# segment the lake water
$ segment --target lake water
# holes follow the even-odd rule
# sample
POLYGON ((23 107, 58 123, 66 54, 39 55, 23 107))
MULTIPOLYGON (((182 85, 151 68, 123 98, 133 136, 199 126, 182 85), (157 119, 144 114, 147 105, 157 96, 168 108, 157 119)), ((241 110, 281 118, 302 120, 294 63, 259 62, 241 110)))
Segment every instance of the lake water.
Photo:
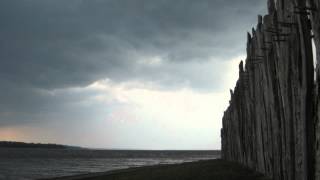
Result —
POLYGON ((96 150, 74 149, 48 149, 26 148, 0 148, 0 180, 26 180, 35 179, 56 177, 107 171, 132 167, 161 164, 171 164, 219 158, 219 154, 214 151, 141 151, 119 150, 96 150))

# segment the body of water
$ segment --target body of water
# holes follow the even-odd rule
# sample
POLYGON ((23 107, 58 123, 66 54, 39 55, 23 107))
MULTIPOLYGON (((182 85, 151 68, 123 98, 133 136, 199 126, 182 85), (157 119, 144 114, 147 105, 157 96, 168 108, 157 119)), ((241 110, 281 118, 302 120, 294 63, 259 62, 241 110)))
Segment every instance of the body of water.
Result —
POLYGON ((56 177, 107 171, 132 167, 162 164, 171 164, 195 161, 202 160, 219 158, 219 152, 213 151, 143 151, 121 150, 97 150, 75 149, 48 149, 26 148, 0 148, 0 180, 26 180, 35 179, 56 177))

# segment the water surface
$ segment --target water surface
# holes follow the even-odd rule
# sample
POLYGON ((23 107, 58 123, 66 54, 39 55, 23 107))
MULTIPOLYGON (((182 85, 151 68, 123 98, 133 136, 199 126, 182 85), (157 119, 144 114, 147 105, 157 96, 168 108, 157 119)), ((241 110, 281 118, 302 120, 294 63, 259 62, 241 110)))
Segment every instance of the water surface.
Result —
POLYGON ((76 149, 50 149, 28 148, 0 148, 0 180, 25 180, 73 175, 107 171, 132 167, 161 164, 171 164, 218 158, 219 154, 214 151, 140 151, 118 150, 98 150, 76 149))

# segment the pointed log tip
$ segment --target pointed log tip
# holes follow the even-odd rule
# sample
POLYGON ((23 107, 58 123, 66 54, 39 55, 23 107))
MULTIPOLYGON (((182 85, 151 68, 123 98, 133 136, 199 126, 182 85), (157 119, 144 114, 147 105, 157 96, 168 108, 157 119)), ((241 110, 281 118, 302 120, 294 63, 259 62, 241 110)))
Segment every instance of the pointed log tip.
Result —
POLYGON ((276 11, 275 2, 274 0, 268 0, 268 10, 269 14, 272 14, 276 11))
POLYGON ((256 33, 256 32, 255 28, 252 28, 252 36, 255 37, 256 33))
POLYGON ((247 41, 250 42, 252 37, 251 36, 251 35, 248 31, 247 34, 247 41))
POLYGON ((239 64, 239 72, 244 72, 243 63, 242 59, 241 62, 239 64))
POLYGON ((258 23, 259 25, 263 23, 263 16, 262 15, 258 15, 258 23))
POLYGON ((234 90, 230 89, 230 94, 232 98, 233 95, 233 91, 234 90))

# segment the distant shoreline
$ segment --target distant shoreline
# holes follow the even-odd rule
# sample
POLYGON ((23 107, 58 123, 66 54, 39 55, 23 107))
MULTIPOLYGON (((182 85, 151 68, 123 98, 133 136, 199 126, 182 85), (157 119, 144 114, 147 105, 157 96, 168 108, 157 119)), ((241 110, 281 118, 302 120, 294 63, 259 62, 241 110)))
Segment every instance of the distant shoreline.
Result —
POLYGON ((138 167, 116 170, 109 171, 105 172, 85 174, 81 175, 70 176, 42 179, 43 180, 109 180, 158 180, 162 179, 166 180, 175 179, 183 180, 186 179, 199 180, 212 179, 227 180, 231 179, 235 180, 239 179, 254 180, 270 180, 261 174, 254 171, 246 168, 236 163, 229 162, 219 159, 215 159, 213 160, 202 160, 194 162, 187 162, 179 164, 162 165, 158 165, 138 167))
POLYGON ((199 149, 191 149, 193 150, 185 149, 180 150, 178 149, 151 149, 129 149, 109 148, 95 148, 85 147, 66 145, 61 144, 45 143, 29 143, 25 142, 9 141, 0 141, 0 148, 35 148, 54 149, 80 149, 84 150, 101 151, 148 151, 161 152, 159 151, 172 152, 216 152, 214 153, 220 154, 221 150, 199 149))
POLYGON ((71 147, 69 146, 57 144, 53 144, 47 143, 49 144, 35 143, 27 143, 23 142, 7 141, 0 141, 0 148, 41 148, 58 149, 65 149, 71 147))

